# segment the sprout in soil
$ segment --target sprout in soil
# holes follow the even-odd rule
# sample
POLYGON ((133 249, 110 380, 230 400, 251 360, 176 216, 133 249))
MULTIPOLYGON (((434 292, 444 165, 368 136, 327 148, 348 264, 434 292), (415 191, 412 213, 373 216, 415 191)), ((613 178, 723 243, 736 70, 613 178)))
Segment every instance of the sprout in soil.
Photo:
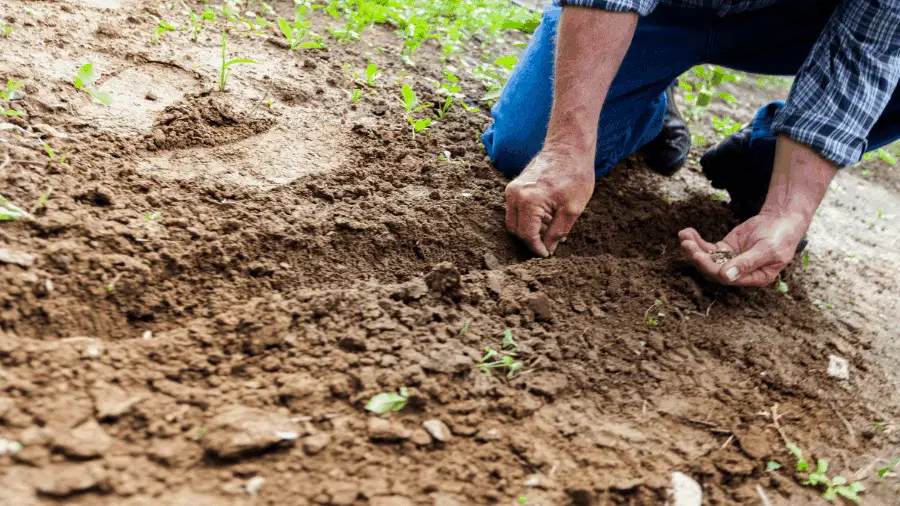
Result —
POLYGON ((30 214, 24 210, 10 202, 0 194, 0 221, 14 221, 23 218, 29 218, 30 214))
POLYGON ((93 63, 86 63, 80 67, 77 71, 74 83, 76 89, 83 91, 105 105, 110 105, 113 99, 109 94, 100 91, 94 88, 94 83, 98 76, 94 73, 93 63))
POLYGON ((356 88, 351 91, 347 90, 344 90, 351 102, 352 105, 358 102, 362 95, 362 91, 360 88, 356 88))
POLYGON ((844 477, 839 475, 832 478, 827 477, 828 465, 828 461, 824 459, 818 459, 816 470, 811 473, 808 461, 804 459, 801 449, 795 443, 787 443, 787 447, 797 460, 796 470, 799 472, 809 472, 806 479, 802 484, 806 486, 824 486, 825 490, 822 496, 827 500, 832 500, 841 497, 855 503, 859 503, 861 500, 860 494, 865 490, 864 486, 858 481, 848 483, 848 480, 844 477))
POLYGON ((384 392, 376 395, 367 402, 365 409, 378 414, 383 414, 392 411, 400 411, 406 406, 408 397, 408 389, 405 387, 401 387, 399 393, 389 392, 384 392))
POLYGON ((238 58, 230 60, 227 60, 227 33, 223 31, 222 38, 222 58, 219 81, 219 87, 220 91, 224 91, 226 86, 229 73, 229 67, 236 64, 255 64, 259 63, 251 59, 243 58, 238 58))
POLYGON ((888 474, 896 467, 900 466, 900 456, 891 461, 888 465, 883 468, 879 469, 877 473, 879 480, 883 479, 888 474))
POLYGON ((297 5, 294 22, 291 23, 280 17, 276 18, 279 29, 289 43, 290 51, 300 48, 322 48, 321 38, 317 35, 309 31, 312 22, 305 20, 305 15, 309 7, 305 5, 297 5), (303 41, 307 36, 311 36, 315 40, 309 41, 303 41))
POLYGON ((46 202, 50 197, 52 195, 53 189, 51 188, 39 198, 39 200, 34 204, 30 210, 31 214, 35 214, 38 210, 44 206, 46 202))
POLYGON ((376 64, 370 63, 367 67, 365 72, 367 85, 371 87, 376 87, 376 79, 381 73, 376 64))
MULTIPOLYGON (((16 81, 12 79, 9 79, 5 90, 0 90, 0 100, 9 101, 15 98, 15 91, 24 86, 24 81, 16 81)), ((9 117, 18 116, 24 116, 24 113, 13 109, 6 109, 4 106, 0 105, 0 115, 9 117)))
POLYGON ((477 367, 485 376, 491 376, 491 369, 502 368, 507 368, 507 377, 511 378, 521 369, 523 364, 516 360, 518 345, 513 338, 512 331, 506 328, 500 349, 496 350, 489 346, 485 348, 485 354, 481 359, 477 367))
POLYGON ((427 118, 418 120, 413 119, 413 113, 432 106, 432 104, 419 104, 416 94, 408 84, 403 84, 401 90, 402 98, 400 102, 401 107, 406 111, 407 120, 412 127, 414 134, 422 131, 431 124, 431 119, 427 118))

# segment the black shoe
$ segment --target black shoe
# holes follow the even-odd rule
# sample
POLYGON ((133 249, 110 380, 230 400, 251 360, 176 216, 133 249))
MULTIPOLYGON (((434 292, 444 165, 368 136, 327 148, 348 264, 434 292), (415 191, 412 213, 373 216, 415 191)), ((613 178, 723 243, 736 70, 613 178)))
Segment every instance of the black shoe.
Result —
POLYGON ((679 170, 686 162, 691 146, 691 138, 690 133, 677 108, 674 97, 674 84, 666 90, 667 102, 666 113, 662 131, 640 150, 645 162, 649 168, 663 175, 670 176, 679 170))
MULTIPOLYGON (((710 149, 701 157, 700 162, 704 175, 708 178, 714 188, 727 190, 731 198, 730 206, 732 211, 741 222, 759 214, 766 197, 772 173, 772 168, 761 168, 755 161, 750 150, 751 128, 746 126, 710 149)), ((805 236, 799 243, 796 252, 801 252, 808 244, 808 240, 805 236)))

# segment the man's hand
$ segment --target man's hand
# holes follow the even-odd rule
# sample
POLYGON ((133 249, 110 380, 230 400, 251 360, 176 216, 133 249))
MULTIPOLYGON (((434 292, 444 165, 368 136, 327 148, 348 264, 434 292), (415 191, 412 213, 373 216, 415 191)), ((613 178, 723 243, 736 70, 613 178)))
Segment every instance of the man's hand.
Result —
POLYGON ((593 192, 595 182, 593 152, 585 153, 569 148, 548 148, 538 154, 517 178, 506 186, 506 226, 509 232, 521 239, 536 254, 542 257, 552 255, 560 241, 565 238, 586 206, 593 192))
POLYGON ((691 228, 680 231, 679 236, 682 247, 688 252, 699 271, 708 278, 723 284, 737 286, 766 286, 774 282, 777 276, 790 262, 800 241, 808 228, 810 220, 801 214, 779 215, 760 214, 743 223, 730 232, 721 242, 714 244, 705 241, 695 229, 691 228), (717 263, 711 254, 717 251, 729 252, 735 257, 723 263, 717 263))
POLYGON ((773 175, 765 202, 759 214, 736 227, 720 243, 712 244, 704 240, 696 230, 690 228, 680 231, 679 238, 683 249, 689 254, 700 272, 712 280, 728 285, 741 286, 765 286, 771 283, 793 257, 797 246, 806 233, 814 215, 837 171, 836 166, 808 147, 780 135, 777 141, 773 175), (720 265, 715 262, 711 254, 717 251, 725 251, 736 256, 720 265))

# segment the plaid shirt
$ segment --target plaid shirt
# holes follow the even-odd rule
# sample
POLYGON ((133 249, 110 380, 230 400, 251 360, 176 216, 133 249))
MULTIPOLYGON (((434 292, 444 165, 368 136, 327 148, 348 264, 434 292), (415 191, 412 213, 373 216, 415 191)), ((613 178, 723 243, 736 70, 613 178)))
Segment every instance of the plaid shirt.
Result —
MULTIPOLYGON (((837 7, 799 71, 786 103, 777 114, 773 126, 777 133, 785 133, 793 139, 811 147, 841 167, 857 163, 868 148, 866 138, 887 104, 900 78, 900 0, 840 0, 837 7)), ((680 7, 715 9, 720 16, 771 6, 785 0, 557 0, 558 4, 591 7, 618 12, 634 12, 647 16, 659 3, 680 7)))

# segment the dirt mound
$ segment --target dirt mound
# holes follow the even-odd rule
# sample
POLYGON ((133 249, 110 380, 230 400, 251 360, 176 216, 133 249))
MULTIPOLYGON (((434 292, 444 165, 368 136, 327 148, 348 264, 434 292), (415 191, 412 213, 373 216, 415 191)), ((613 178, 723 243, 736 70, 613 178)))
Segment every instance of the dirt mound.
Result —
MULTIPOLYGON (((489 116, 455 108, 423 133, 413 134, 403 111, 394 105, 402 82, 412 83, 424 103, 440 100, 430 90, 443 73, 439 64, 422 65, 412 73, 398 62, 394 33, 375 28, 373 44, 387 49, 360 54, 356 46, 336 46, 302 56, 250 38, 229 42, 233 52, 270 58, 266 77, 235 71, 233 92, 187 92, 160 111, 142 132, 91 130, 96 105, 75 99, 76 90, 52 88, 26 40, 68 36, 102 54, 110 66, 134 64, 125 55, 155 28, 136 3, 109 11, 47 3, 33 7, 45 21, 25 38, 2 42, 34 82, 74 104, 68 109, 43 109, 29 94, 21 131, 0 131, 14 159, 3 171, 4 197, 24 207, 54 189, 32 218, 0 226, 0 356, 0 438, 20 444, 0 458, 0 503, 26 505, 68 500, 86 504, 505 504, 525 496, 528 504, 662 504, 677 469, 699 481, 709 504, 758 504, 757 484, 784 503, 812 503, 820 492, 800 486, 790 472, 765 472, 769 459, 793 467, 784 439, 798 442, 812 456, 830 458, 834 470, 865 482, 874 501, 895 497, 896 485, 876 486, 869 464, 900 443, 897 431, 872 429, 872 422, 897 419, 889 397, 867 404, 857 394, 858 385, 882 382, 864 331, 831 323, 812 307, 799 278, 789 274, 790 292, 724 289, 701 280, 679 254, 676 231, 690 225, 711 236, 723 235, 734 223, 725 205, 696 190, 678 201, 658 191, 659 181, 635 160, 625 161, 603 181, 570 239, 551 260, 532 259, 503 231, 504 181, 485 160, 477 139, 489 116), (379 85, 354 105, 340 87, 344 61, 363 67, 372 60, 384 71, 379 85), (500 348, 507 328, 515 342, 519 374, 477 370, 487 347, 500 348), (373 394, 408 387, 406 408, 380 417, 363 410, 373 394), (91 34, 111 19, 132 19, 139 35, 123 33, 118 48, 99 44, 91 34), (831 353, 849 358, 854 379, 843 387, 825 373, 831 353), (261 170, 273 160, 315 167, 275 178, 261 170), (50 142, 69 162, 49 161, 36 139, 50 142), (261 110, 261 94, 271 86, 283 101, 261 110), (84 14, 86 21, 75 23, 66 8, 84 14), (178 178, 158 167, 186 172, 178 178)), ((219 37, 203 36, 197 44, 168 33, 178 48, 215 56, 219 37)), ((149 65, 141 71, 165 80, 169 66, 149 65)), ((75 45, 53 49, 75 59, 75 45)))

